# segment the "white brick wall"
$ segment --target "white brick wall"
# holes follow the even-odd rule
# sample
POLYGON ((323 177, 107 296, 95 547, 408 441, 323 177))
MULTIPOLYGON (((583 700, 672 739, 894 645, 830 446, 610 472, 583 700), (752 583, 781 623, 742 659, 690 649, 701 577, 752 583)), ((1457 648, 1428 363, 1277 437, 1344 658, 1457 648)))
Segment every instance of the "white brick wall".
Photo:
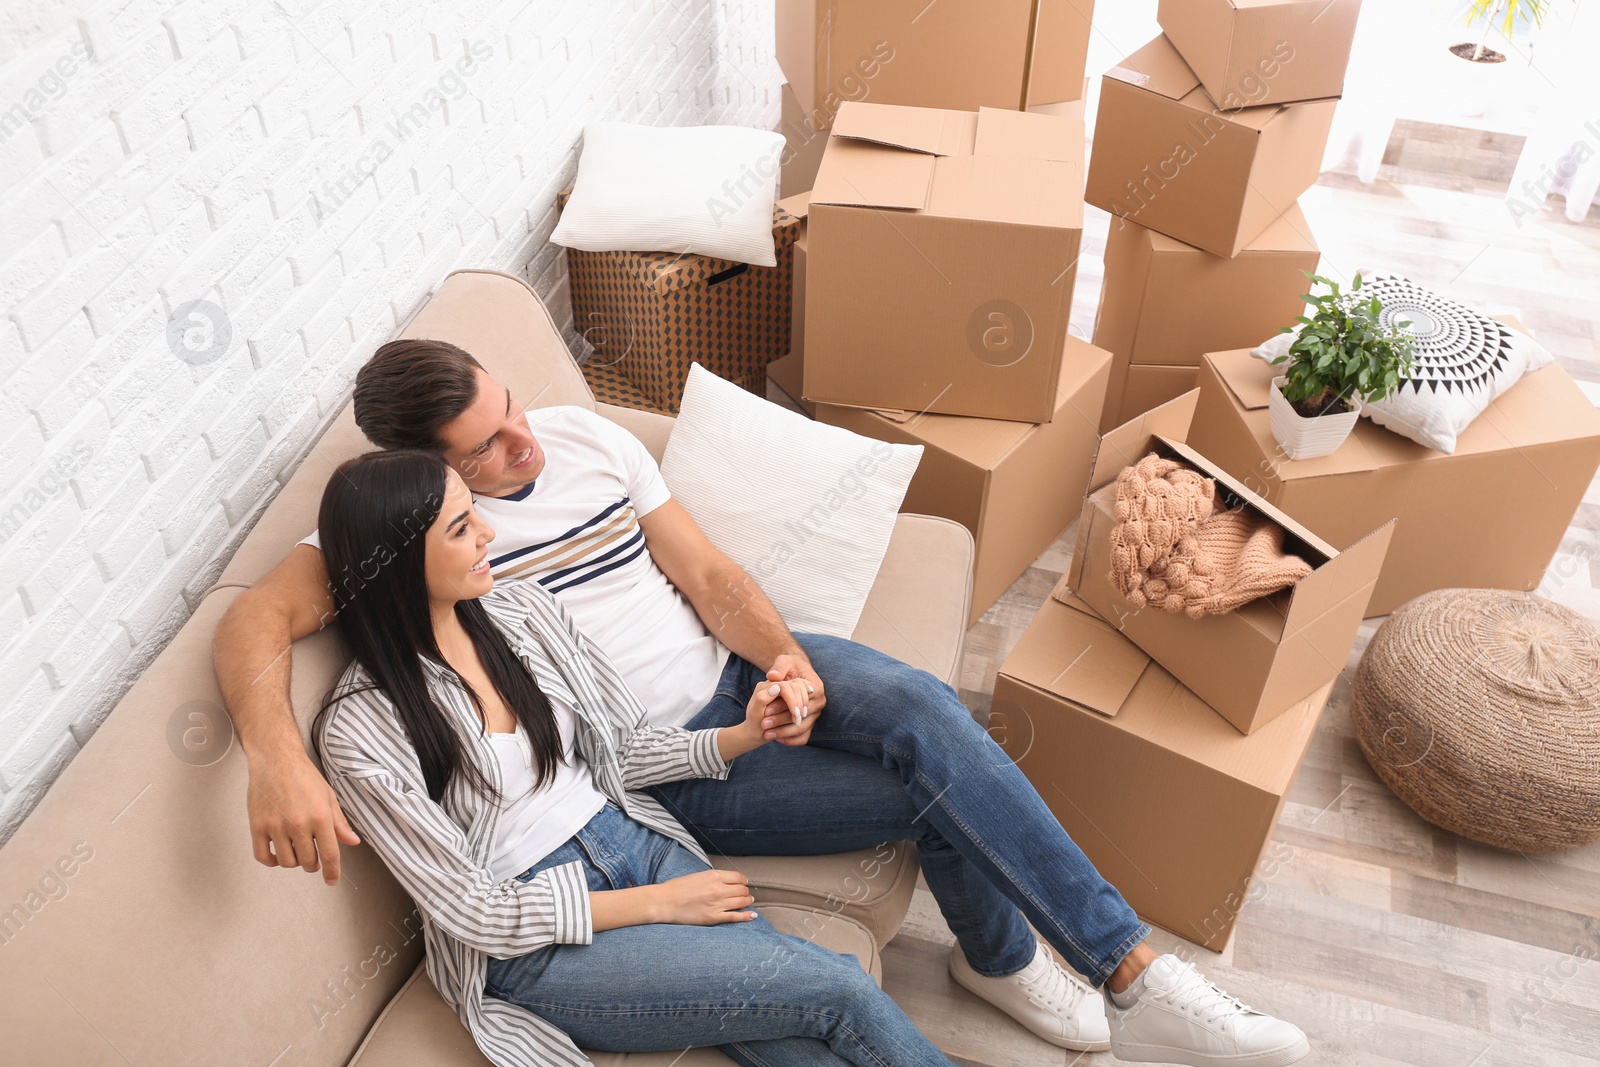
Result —
POLYGON ((347 400, 354 371, 452 268, 481 265, 521 274, 570 323, 562 253, 548 244, 555 191, 571 181, 581 126, 599 118, 667 124, 776 124, 780 76, 771 56, 771 4, 754 0, 460 0, 450 4, 397 0, 109 0, 103 3, 8 0, 0 14, 0 515, 0 842, 6 840, 122 695, 175 632, 307 449, 347 400), (196 365, 178 358, 167 337, 169 319, 193 300, 219 308, 228 347, 196 365))

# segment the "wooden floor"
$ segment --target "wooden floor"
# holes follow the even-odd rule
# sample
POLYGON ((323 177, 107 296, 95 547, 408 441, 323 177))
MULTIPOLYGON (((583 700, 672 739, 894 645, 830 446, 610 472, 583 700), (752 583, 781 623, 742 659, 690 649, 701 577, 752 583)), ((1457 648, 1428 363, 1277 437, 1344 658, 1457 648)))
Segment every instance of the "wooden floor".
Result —
MULTIPOLYGON (((1464 841, 1422 822, 1376 779, 1353 739, 1348 719, 1349 669, 1341 677, 1296 781, 1271 846, 1278 870, 1242 913, 1232 944, 1218 955, 1159 931, 1153 940, 1159 951, 1179 946, 1220 984, 1248 1002, 1297 1022, 1313 1040, 1308 1065, 1523 1067, 1600 1064, 1600 845, 1552 857, 1506 853, 1464 841)), ((1372 186, 1331 173, 1301 201, 1325 255, 1322 272, 1346 276, 1369 266, 1389 268, 1490 311, 1511 308, 1600 404, 1600 213, 1578 226, 1559 218, 1559 200, 1518 227, 1504 204, 1505 188, 1466 168, 1457 176, 1445 169, 1416 174, 1390 165, 1372 186)), ((945 968, 952 937, 924 887, 904 930, 885 952, 886 987, 930 1036, 961 1064, 1115 1064, 1110 1054, 1070 1054, 1038 1040, 951 982, 945 968)), ((1069 529, 968 633, 961 692, 976 716, 986 717, 997 669, 1068 564, 1074 531, 1069 529)), ((1562 546, 1565 559, 1541 591, 1600 622, 1600 487, 1596 483, 1562 546)), ((1108 217, 1090 208, 1073 314, 1074 333, 1091 337, 1108 217)), ((1353 668, 1379 620, 1367 621, 1349 661, 1353 668)), ((1447 145, 1420 155, 1448 159, 1454 149, 1447 145)))

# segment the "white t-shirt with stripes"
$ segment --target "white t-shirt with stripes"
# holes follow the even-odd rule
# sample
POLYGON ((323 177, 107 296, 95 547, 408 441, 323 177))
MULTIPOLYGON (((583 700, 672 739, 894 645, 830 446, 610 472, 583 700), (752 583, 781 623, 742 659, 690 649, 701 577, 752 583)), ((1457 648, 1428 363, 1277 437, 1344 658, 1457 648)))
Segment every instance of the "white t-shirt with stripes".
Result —
MULTIPOLYGON (((473 496, 476 509, 496 532, 489 549, 495 579, 534 579, 559 598, 589 639, 605 651, 644 706, 651 725, 680 726, 710 701, 730 652, 708 630, 686 597, 668 580, 649 553, 637 520, 671 498, 654 458, 629 431, 578 405, 528 409, 528 427, 547 456, 544 468, 533 484, 508 497, 473 496)), ((321 548, 315 533, 301 542, 321 548)))

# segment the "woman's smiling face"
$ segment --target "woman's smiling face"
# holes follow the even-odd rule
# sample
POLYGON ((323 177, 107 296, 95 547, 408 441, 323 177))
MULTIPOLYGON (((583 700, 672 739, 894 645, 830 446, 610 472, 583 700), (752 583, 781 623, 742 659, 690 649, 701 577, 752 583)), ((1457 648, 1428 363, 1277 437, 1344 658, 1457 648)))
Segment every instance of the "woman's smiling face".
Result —
POLYGON ((477 598, 489 592, 495 583, 489 565, 488 547, 496 533, 474 510, 471 493, 460 475, 452 469, 447 471, 443 506, 439 516, 425 534, 425 573, 430 599, 438 603, 451 604, 460 600, 477 598))

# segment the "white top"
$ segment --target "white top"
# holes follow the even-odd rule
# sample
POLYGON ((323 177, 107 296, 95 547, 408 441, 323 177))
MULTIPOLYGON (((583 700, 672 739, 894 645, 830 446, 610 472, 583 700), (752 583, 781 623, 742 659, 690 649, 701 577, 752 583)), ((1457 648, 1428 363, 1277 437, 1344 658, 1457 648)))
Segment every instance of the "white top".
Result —
POLYGON ((592 773, 573 744, 574 714, 564 702, 552 700, 563 753, 552 779, 535 792, 534 757, 530 739, 520 721, 514 731, 488 735, 501 769, 503 809, 495 826, 490 861, 492 876, 502 882, 526 871, 563 844, 603 808, 607 797, 596 787, 592 773))
MULTIPOLYGON (((711 700, 730 651, 710 633, 685 596, 666 577, 647 550, 638 519, 671 499, 654 458, 631 432, 577 405, 529 409, 528 425, 547 458, 538 480, 513 496, 497 498, 474 494, 475 507, 497 534, 490 546, 491 570, 498 580, 531 578, 558 597, 588 637, 606 652, 644 706, 651 725, 680 726, 711 700)), ((301 542, 321 549, 315 532, 301 542)))

